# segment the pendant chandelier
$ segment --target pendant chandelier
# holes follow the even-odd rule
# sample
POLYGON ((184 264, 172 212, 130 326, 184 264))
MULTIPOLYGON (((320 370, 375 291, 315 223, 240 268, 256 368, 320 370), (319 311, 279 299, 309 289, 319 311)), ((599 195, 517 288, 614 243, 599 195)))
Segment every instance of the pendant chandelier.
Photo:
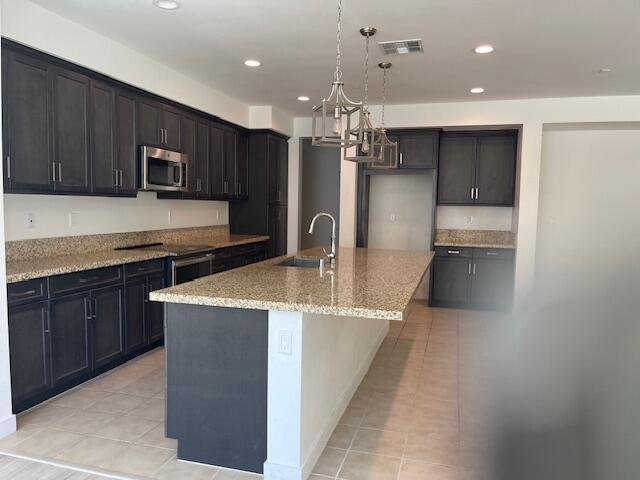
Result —
POLYGON ((385 110, 386 98, 387 76, 387 70, 391 68, 392 63, 388 62, 383 62, 378 65, 383 71, 382 107, 381 108, 381 127, 377 129, 373 144, 373 152, 378 158, 377 162, 370 164, 370 168, 388 169, 397 168, 398 164, 398 146, 397 142, 391 142, 387 135, 385 125, 385 110))
POLYGON ((350 147, 343 147, 344 153, 344 160, 363 163, 376 163, 380 161, 379 156, 375 154, 373 146, 377 134, 377 130, 372 124, 370 118, 370 113, 368 107, 368 83, 369 61, 369 43, 370 39, 378 30, 374 27, 366 27, 359 30, 366 39, 365 54, 364 93, 362 108, 362 119, 363 123, 346 132, 347 137, 355 140, 361 132, 362 137, 362 141, 359 145, 350 147))
POLYGON ((316 146, 343 147, 350 147, 362 143, 362 127, 364 123, 363 119, 362 102, 352 102, 344 92, 344 85, 342 81, 341 58, 341 26, 342 0, 338 0, 336 67, 334 79, 329 97, 323 99, 321 105, 314 106, 312 117, 312 145, 316 146), (354 124, 356 131, 355 138, 348 134, 352 129, 354 124), (343 131, 343 116, 346 121, 346 127, 343 131))

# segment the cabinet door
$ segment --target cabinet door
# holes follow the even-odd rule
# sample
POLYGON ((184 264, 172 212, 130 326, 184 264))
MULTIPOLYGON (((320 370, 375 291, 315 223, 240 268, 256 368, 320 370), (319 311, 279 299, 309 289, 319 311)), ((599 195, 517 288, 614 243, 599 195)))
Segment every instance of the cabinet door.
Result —
POLYGON ((277 175, 278 195, 278 202, 282 205, 287 205, 288 197, 288 145, 286 141, 279 139, 278 142, 278 149, 277 153, 278 157, 277 175))
POLYGON ((116 96, 117 134, 116 152, 117 156, 117 167, 120 171, 120 184, 117 191, 126 194, 137 194, 137 176, 138 150, 136 136, 136 122, 135 101, 134 97, 127 93, 123 92, 118 92, 116 96))
POLYGON ((92 291, 92 317, 93 329, 92 333, 93 343, 93 352, 94 368, 108 363, 118 358, 124 353, 123 308, 123 287, 119 285, 92 291))
POLYGON ((224 175, 224 137, 223 130, 216 126, 212 126, 210 130, 210 161, 209 168, 210 192, 211 196, 218 197, 224 196, 224 184, 225 180, 224 175))
POLYGON ((516 135, 501 135, 499 136, 487 136, 479 137, 478 146, 475 187, 477 188, 475 203, 486 205, 513 205, 514 199, 515 172, 517 140, 516 135))
POLYGON ((269 205, 269 234, 270 239, 268 243, 267 252, 268 258, 279 256, 286 255, 287 251, 287 207, 278 205, 269 205))
POLYGON ((237 140, 237 184, 236 193, 238 198, 248 198, 248 186, 249 182, 248 171, 249 166, 248 163, 248 136, 239 133, 237 140))
POLYGON ((90 182, 89 139, 88 129, 89 121, 89 79, 83 75, 60 69, 55 69, 53 83, 54 106, 53 110, 54 142, 54 160, 57 170, 56 175, 55 190, 62 192, 90 192, 90 182))
POLYGON ((404 134, 400 136, 400 142, 399 146, 400 150, 399 168, 407 169, 416 168, 436 168, 438 155, 439 135, 434 132, 426 132, 419 134, 404 134))
POLYGON ((197 139, 196 122, 195 118, 186 115, 182 120, 182 152, 188 156, 186 173, 187 177, 187 192, 184 193, 185 197, 195 197, 196 193, 197 176, 196 171, 197 155, 196 151, 197 139))
MULTIPOLYGON (((160 302, 147 301, 146 306, 146 313, 149 336, 149 342, 151 343, 160 340, 164 337, 164 305, 160 302)), ((148 292, 164 288, 165 284, 163 275, 156 275, 148 278, 148 292)))
POLYGON ((269 203, 276 203, 280 201, 282 197, 282 195, 279 189, 279 181, 278 183, 279 175, 278 171, 279 161, 279 142, 277 138, 269 136, 267 144, 268 155, 267 159, 268 167, 269 203))
POLYGON ((8 324, 11 379, 11 392, 15 410, 16 404, 51 387, 49 347, 48 311, 46 302, 35 303, 9 309, 8 324))
POLYGON ((440 146, 438 176, 438 186, 437 199, 439 204, 474 204, 473 194, 475 163, 476 139, 471 136, 440 137, 440 146))
POLYGON ((3 48, 3 80, 2 84, 3 114, 3 151, 7 162, 4 171, 6 191, 24 190, 39 191, 53 191, 53 186, 51 130, 49 72, 50 67, 46 64, 26 56, 11 52, 6 53, 3 48))
POLYGON ((137 103, 138 140, 141 145, 146 145, 158 147, 162 147, 160 109, 158 104, 141 98, 137 103))
POLYGON ((471 260, 450 258, 442 258, 436 257, 433 262, 433 276, 432 301, 438 303, 461 304, 465 304, 469 301, 470 278, 470 272, 471 260))
POLYGON ((182 144, 181 141, 182 134, 181 129, 182 119, 182 115, 180 111, 165 106, 162 111, 162 127, 164 130, 164 139, 163 143, 164 147, 170 150, 181 151, 182 144))
POLYGON ((147 282, 145 278, 128 282, 125 288, 126 313, 125 318, 125 335, 127 352, 135 351, 145 346, 146 342, 145 313, 145 306, 147 282))
POLYGON ((90 297, 88 292, 55 299, 50 302, 50 330, 51 346, 52 380, 53 386, 87 373, 91 370, 91 359, 89 347, 89 305, 90 297))
POLYGON ((223 136, 224 150, 224 179, 223 190, 226 197, 233 197, 236 195, 237 163, 237 133, 233 131, 224 130, 223 136))
POLYGON ((195 187, 197 197, 205 199, 210 198, 212 185, 211 170, 212 159, 211 158, 211 140, 212 134, 209 123, 205 121, 198 121, 197 126, 196 164, 196 175, 197 175, 195 187))
POLYGON ((473 305, 479 308, 500 309, 508 307, 512 303, 514 267, 513 261, 503 260, 474 260, 474 262, 471 291, 471 301, 473 305))
POLYGON ((92 185, 92 191, 102 193, 113 193, 117 191, 118 177, 114 137, 115 92, 109 85, 91 80, 90 97, 90 127, 91 143, 92 185))

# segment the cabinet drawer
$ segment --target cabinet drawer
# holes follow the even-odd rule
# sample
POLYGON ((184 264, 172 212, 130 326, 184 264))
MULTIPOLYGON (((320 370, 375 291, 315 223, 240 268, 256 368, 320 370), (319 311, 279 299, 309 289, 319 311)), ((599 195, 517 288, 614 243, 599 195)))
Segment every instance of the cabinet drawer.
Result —
POLYGON ((446 257, 467 258, 471 258, 472 256, 473 249, 468 247, 439 246, 435 247, 435 255, 438 257, 446 257))
POLYGON ((125 279, 133 278, 147 275, 157 273, 162 273, 164 270, 164 260, 159 259, 157 260, 152 260, 134 263, 125 265, 125 279))
POLYGON ((473 255, 474 259, 480 259, 484 258, 488 259, 505 260, 509 260, 513 259, 515 255, 515 249, 491 248, 474 248, 473 255))
POLYGON ((41 278, 8 284, 7 291, 8 305, 15 305, 37 301, 46 300, 48 296, 47 283, 46 278, 41 278))
POLYGON ((56 276, 50 278, 50 289, 52 297, 66 294, 75 291, 84 290, 122 281, 122 267, 118 266, 104 268, 56 276))

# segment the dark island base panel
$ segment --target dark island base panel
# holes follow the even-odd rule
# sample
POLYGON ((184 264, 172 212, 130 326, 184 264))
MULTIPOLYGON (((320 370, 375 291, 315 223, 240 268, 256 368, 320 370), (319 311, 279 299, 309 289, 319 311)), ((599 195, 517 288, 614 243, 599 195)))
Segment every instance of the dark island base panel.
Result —
POLYGON ((178 441, 178 459, 186 460, 263 474, 263 466, 267 456, 267 386, 268 364, 268 312, 264 311, 165 303, 167 371, 166 435, 178 441))

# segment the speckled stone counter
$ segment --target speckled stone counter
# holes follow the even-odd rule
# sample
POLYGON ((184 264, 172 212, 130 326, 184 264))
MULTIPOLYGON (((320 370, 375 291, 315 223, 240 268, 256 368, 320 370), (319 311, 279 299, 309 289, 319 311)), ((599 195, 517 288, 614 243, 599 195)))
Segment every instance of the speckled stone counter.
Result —
MULTIPOLYGON (((411 299, 433 259, 433 252, 413 252, 359 248, 355 249, 343 248, 338 251, 337 262, 334 268, 326 266, 322 275, 319 268, 284 267, 274 265, 287 257, 280 257, 237 269, 217 274, 151 293, 149 299, 164 302, 249 309, 286 311, 394 320, 402 320, 411 299)), ((322 250, 317 248, 300 252, 297 256, 308 257, 322 257, 322 250)))
POLYGON ((516 248, 515 232, 505 231, 481 230, 461 230, 437 229, 434 244, 436 246, 449 246, 466 247, 489 248, 506 248, 511 249, 516 248))

